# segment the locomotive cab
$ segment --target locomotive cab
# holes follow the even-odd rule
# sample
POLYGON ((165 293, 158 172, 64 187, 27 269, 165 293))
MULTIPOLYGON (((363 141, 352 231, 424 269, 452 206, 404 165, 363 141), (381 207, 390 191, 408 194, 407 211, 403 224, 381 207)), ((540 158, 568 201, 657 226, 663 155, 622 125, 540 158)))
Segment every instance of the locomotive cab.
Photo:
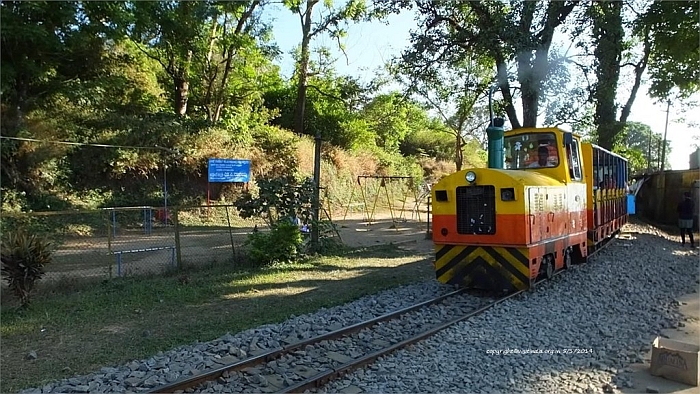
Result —
POLYGON ((550 129, 520 129, 506 133, 504 140, 505 162, 504 169, 536 171, 553 178, 565 184, 572 182, 583 182, 583 175, 581 157, 580 139, 572 133, 554 128, 550 129))

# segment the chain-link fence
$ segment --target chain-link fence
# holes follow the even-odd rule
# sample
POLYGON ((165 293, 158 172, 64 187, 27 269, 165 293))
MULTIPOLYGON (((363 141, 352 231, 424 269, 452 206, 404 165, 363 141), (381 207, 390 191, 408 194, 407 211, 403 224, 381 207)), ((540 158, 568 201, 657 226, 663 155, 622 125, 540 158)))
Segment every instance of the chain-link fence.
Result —
POLYGON ((234 264, 242 258, 242 249, 247 238, 256 228, 263 230, 268 226, 260 219, 244 219, 239 216, 235 207, 230 205, 216 205, 179 208, 176 213, 177 247, 177 261, 181 267, 221 264, 234 264))
MULTIPOLYGON (((245 260, 245 242, 254 230, 269 231, 268 225, 261 219, 242 219, 233 205, 211 205, 213 206, 171 207, 167 212, 162 208, 147 206, 110 208, 95 210, 52 212, 15 213, 4 212, 0 218, 0 231, 5 234, 24 227, 29 233, 50 239, 55 245, 52 262, 46 265, 42 282, 56 282, 60 286, 66 281, 72 282, 99 281, 128 276, 159 275, 184 268, 213 266, 219 264, 235 265, 245 260)), ((406 190, 384 190, 384 185, 377 184, 358 194, 363 206, 361 217, 347 215, 347 205, 334 204, 324 195, 320 220, 339 221, 350 227, 365 220, 368 212, 370 217, 384 208, 379 202, 383 198, 391 208, 391 219, 415 220, 414 215, 421 223, 420 215, 427 212, 416 212, 414 199, 406 200, 406 190)), ((340 238, 338 227, 332 226, 324 236, 340 238)))
MULTIPOLYGON (((15 214, 3 213, 0 222, 0 227, 3 233, 13 231, 19 228, 24 228, 31 234, 48 239, 56 246, 53 256, 52 263, 45 267, 46 273, 43 280, 49 281, 59 279, 73 278, 100 279, 109 277, 110 261, 108 254, 108 216, 106 211, 84 211, 82 212, 44 212, 15 214)), ((3 245, 3 253, 8 253, 11 245, 3 245)))
POLYGON ((258 220, 243 220, 233 206, 203 206, 165 209, 146 206, 113 208, 99 210, 25 213, 3 213, 0 226, 3 233, 23 228, 32 234, 50 239, 55 245, 52 262, 46 266, 42 282, 62 280, 100 280, 136 275, 159 274, 182 267, 223 263, 234 263, 248 235, 257 226, 262 229, 266 225, 258 220))

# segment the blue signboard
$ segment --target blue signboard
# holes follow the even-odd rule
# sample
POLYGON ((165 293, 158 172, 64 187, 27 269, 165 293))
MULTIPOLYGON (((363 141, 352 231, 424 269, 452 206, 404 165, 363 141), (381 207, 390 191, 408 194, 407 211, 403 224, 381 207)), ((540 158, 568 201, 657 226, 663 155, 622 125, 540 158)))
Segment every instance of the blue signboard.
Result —
POLYGON ((222 159, 210 158, 208 164, 208 176, 209 182, 217 182, 221 183, 234 182, 239 182, 244 183, 250 181, 250 160, 234 159, 222 159))

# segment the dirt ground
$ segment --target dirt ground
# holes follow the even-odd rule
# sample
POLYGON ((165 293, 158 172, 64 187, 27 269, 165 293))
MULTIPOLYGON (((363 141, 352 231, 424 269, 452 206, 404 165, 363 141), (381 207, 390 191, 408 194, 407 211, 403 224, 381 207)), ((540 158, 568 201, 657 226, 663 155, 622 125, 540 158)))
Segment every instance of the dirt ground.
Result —
POLYGON ((362 214, 349 215, 345 220, 333 220, 338 228, 343 244, 353 248, 392 243, 398 245, 402 248, 415 251, 419 254, 432 253, 433 245, 428 235, 428 226, 427 217, 424 212, 419 221, 417 217, 411 219, 409 214, 408 218, 393 220, 389 212, 384 212, 374 215, 372 222, 368 222, 362 214))
MULTIPOLYGON (((173 228, 158 230, 146 235, 137 231, 118 234, 109 240, 105 237, 68 240, 54 253, 54 262, 47 266, 45 281, 59 281, 67 278, 80 280, 92 278, 98 280, 114 277, 159 273, 176 267, 175 234, 173 228)), ((417 255, 432 254, 433 246, 428 236, 428 217, 425 208, 419 212, 408 210, 400 212, 385 209, 370 213, 364 212, 336 213, 330 217, 344 245, 351 248, 359 248, 391 243, 398 244, 403 249, 415 251, 417 255)), ((243 245, 248 235, 253 231, 253 227, 243 227, 201 226, 193 228, 183 226, 180 230, 180 257, 184 266, 208 265, 228 262, 243 245)))

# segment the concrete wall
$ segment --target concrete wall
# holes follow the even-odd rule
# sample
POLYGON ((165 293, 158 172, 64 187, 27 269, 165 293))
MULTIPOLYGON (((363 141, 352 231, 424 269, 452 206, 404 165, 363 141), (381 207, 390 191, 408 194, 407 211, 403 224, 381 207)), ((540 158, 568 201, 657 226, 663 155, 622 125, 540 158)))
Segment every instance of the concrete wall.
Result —
POLYGON ((700 170, 696 169, 688 170, 665 171, 664 173, 657 173, 650 175, 650 178, 646 180, 637 194, 636 199, 636 213, 652 221, 664 224, 676 225, 678 217, 676 210, 678 202, 682 201, 684 192, 690 191, 693 199, 696 205, 696 210, 694 227, 698 231, 700 204, 700 170))

